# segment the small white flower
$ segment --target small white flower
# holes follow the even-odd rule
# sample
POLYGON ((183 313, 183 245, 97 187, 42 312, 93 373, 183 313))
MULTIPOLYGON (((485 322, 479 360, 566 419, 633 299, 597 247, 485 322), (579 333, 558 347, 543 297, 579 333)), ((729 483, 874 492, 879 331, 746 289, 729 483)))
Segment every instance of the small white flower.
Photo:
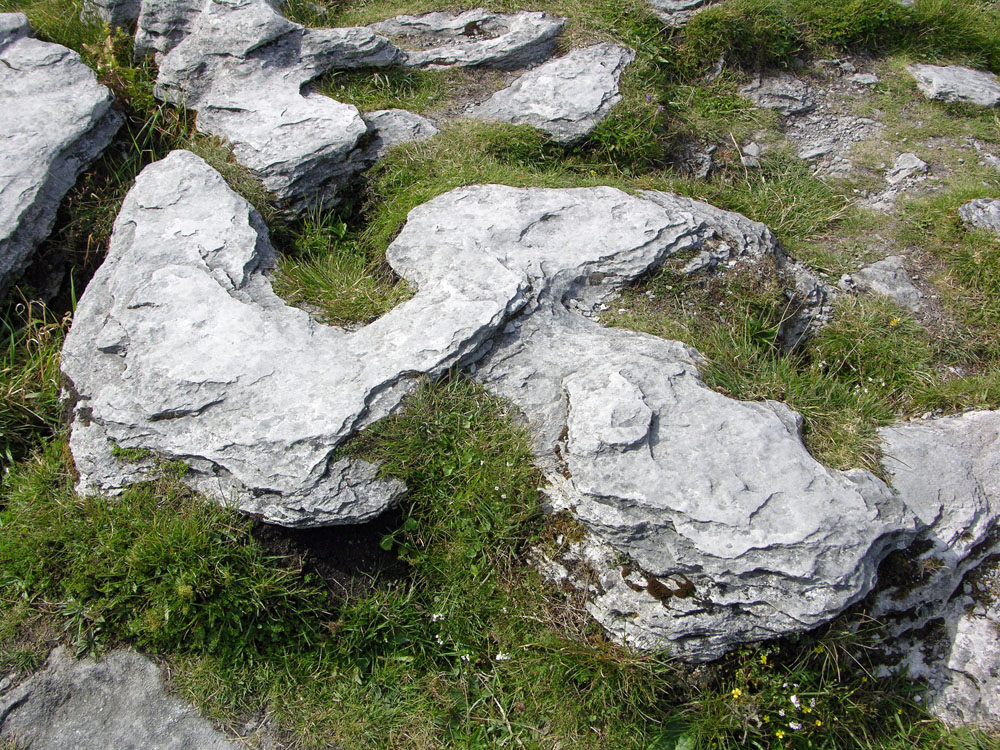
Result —
POLYGON ((815 698, 811 698, 809 702, 809 706, 812 708, 815 708, 816 703, 816 699, 815 698))
POLYGON ((790 696, 790 701, 798 710, 801 706, 800 699, 794 694, 790 696))
POLYGON ((785 711, 784 709, 780 709, 778 712, 778 715, 782 717, 786 716, 785 715, 785 711))
POLYGON ((498 652, 495 657, 494 657, 496 661, 506 661, 511 659, 511 655, 507 653, 502 652, 498 652))
POLYGON ((433 623, 437 621, 442 620, 446 617, 443 613, 435 613, 430 616, 433 623))
POLYGON ((796 731, 801 729, 802 727, 801 723, 795 722, 790 722, 788 726, 789 726, 789 728, 796 731))
POLYGON ((507 499, 507 495, 502 493, 501 495, 501 499, 507 499))
POLYGON ((462 661, 466 662, 470 662, 471 658, 469 654, 462 654, 460 658, 462 661))
POLYGON ((481 466, 485 465, 485 460, 483 460, 481 459, 479 463, 480 463, 480 467, 481 466))
POLYGON ((500 487, 495 485, 494 490, 498 492, 500 491, 500 487))
POLYGON ((440 635, 436 635, 435 637, 437 644, 442 646, 444 645, 444 641, 440 635))

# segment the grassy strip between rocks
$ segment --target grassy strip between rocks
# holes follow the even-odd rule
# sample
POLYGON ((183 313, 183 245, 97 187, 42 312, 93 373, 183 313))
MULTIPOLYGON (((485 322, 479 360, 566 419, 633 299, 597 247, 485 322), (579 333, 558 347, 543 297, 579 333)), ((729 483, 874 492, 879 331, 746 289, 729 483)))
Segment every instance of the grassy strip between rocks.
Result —
MULTIPOLYGON (((822 632, 741 651, 710 667, 684 668, 660 653, 638 654, 608 643, 584 612, 577 595, 547 587, 525 562, 530 546, 553 544, 560 520, 542 516, 527 440, 506 407, 457 375, 421 390, 401 414, 365 432, 351 450, 380 461, 411 488, 400 526, 382 541, 409 565, 407 581, 372 583, 352 600, 333 599, 321 582, 288 559, 275 559, 253 538, 251 522, 194 496, 181 485, 183 466, 165 466, 166 477, 113 499, 76 497, 66 439, 59 425, 57 361, 71 299, 44 310, 26 289, 5 311, 0 379, 3 485, 0 501, 0 673, 33 669, 57 640, 88 652, 126 643, 158 655, 171 665, 175 689, 232 728, 266 712, 281 738, 296 747, 761 748, 988 748, 997 742, 983 733, 947 732, 908 697, 911 685, 876 678, 868 656, 878 625, 835 624, 822 632)), ((330 322, 364 323, 392 308, 411 293, 384 264, 384 251, 411 208, 457 186, 486 182, 551 187, 605 186, 679 191, 766 222, 794 255, 835 276, 853 266, 829 237, 858 237, 881 222, 850 205, 851 186, 827 185, 788 152, 767 153, 758 172, 743 170, 736 152, 720 147, 717 174, 709 181, 684 180, 671 170, 676 145, 690 138, 734 143, 776 122, 736 94, 750 67, 856 47, 898 53, 896 68, 911 58, 1000 66, 1000 24, 996 5, 975 0, 920 0, 910 9, 889 1, 729 0, 703 12, 684 31, 665 32, 641 0, 538 1, 531 8, 569 16, 566 46, 610 38, 632 45, 639 57, 623 79, 623 102, 584 144, 559 148, 528 127, 456 123, 435 139, 394 149, 337 212, 314 211, 303 220, 281 221, 257 182, 236 164, 225 145, 197 135, 187 114, 154 101, 152 67, 133 64, 129 37, 78 21, 78 4, 67 0, 0 0, 0 11, 25 10, 40 36, 78 49, 124 106, 128 121, 114 146, 68 195, 45 253, 68 258, 78 294, 103 255, 119 203, 142 167, 178 147, 201 154, 265 215, 286 255, 274 283, 287 300, 313 308, 330 322), (732 67, 710 83, 702 76, 721 55, 732 67)), ((953 215, 961 200, 982 195, 971 181, 907 205, 889 233, 940 262, 939 286, 955 319, 945 331, 930 332, 903 311, 877 299, 846 300, 832 325, 804 350, 790 357, 777 351, 777 332, 789 312, 780 278, 767 267, 710 281, 685 281, 669 268, 624 293, 603 320, 694 343, 710 360, 704 377, 715 387, 742 398, 781 398, 806 416, 809 446, 830 465, 876 467, 875 428, 904 414, 1000 404, 996 343, 1000 248, 993 238, 961 229, 953 215)), ((500 79, 470 72, 363 72, 327 77, 322 90, 366 109, 400 105, 429 113, 457 106, 467 86, 497 87, 500 79)), ((940 129, 1000 142, 984 114, 912 101, 913 86, 888 77, 876 104, 906 138, 940 129)), ((455 7, 451 2, 292 3, 295 18, 314 24, 366 23, 399 13, 455 7)), ((511 12, 525 3, 488 1, 480 5, 511 12)))

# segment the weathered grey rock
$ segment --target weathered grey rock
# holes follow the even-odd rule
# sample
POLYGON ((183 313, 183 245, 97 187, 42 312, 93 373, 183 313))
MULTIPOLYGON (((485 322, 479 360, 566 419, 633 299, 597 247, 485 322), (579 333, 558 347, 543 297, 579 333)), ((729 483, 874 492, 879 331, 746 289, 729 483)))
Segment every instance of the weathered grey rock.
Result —
POLYGON ((866 87, 873 86, 879 83, 880 80, 877 75, 873 74, 857 73, 858 74, 851 75, 849 80, 856 85, 866 87))
POLYGON ((138 61, 150 56, 154 56, 157 61, 181 42, 191 30, 205 4, 205 0, 140 0, 140 11, 134 43, 134 55, 138 61))
MULTIPOLYGON (((81 299, 63 350, 62 368, 77 395, 72 444, 80 475, 80 491, 116 491, 129 472, 126 463, 112 454, 112 446, 149 450, 162 460, 182 460, 192 466, 185 479, 197 490, 278 524, 308 526, 359 522, 373 517, 393 503, 404 489, 397 480, 377 480, 372 465, 336 456, 336 449, 352 434, 393 410, 424 375, 439 376, 480 345, 522 301, 522 279, 489 258, 454 257, 434 250, 413 258, 397 251, 389 256, 395 270, 420 288, 415 297, 377 321, 353 333, 314 323, 305 312, 284 305, 272 292, 265 275, 274 255, 260 217, 206 164, 189 152, 176 152, 143 171, 123 205, 111 241, 108 257, 81 299)), ((148 467, 141 467, 132 480, 148 477, 148 467)))
POLYGON ((0 737, 17 741, 15 747, 36 750, 125 750, 141 748, 147 750, 235 750, 243 745, 230 741, 192 708, 166 693, 159 668, 147 658, 128 650, 116 650, 96 661, 92 659, 74 660, 67 649, 57 648, 50 655, 43 670, 0 697, 0 737))
POLYGON ((763 77, 758 76, 754 82, 740 89, 740 92, 749 98, 759 107, 775 110, 786 116, 796 115, 808 112, 816 107, 815 95, 810 86, 800 79, 785 72, 763 77))
POLYGON ((520 407, 533 431, 537 459, 548 475, 552 507, 569 511, 590 531, 589 544, 605 551, 588 608, 611 633, 641 647, 666 647, 691 658, 714 657, 738 643, 812 627, 863 596, 872 587, 881 557, 911 539, 916 523, 886 486, 866 474, 830 472, 812 459, 800 441, 797 416, 780 404, 739 403, 704 387, 697 374, 698 355, 683 345, 632 332, 604 329, 584 316, 619 285, 672 254, 708 251, 724 243, 733 259, 777 254, 774 238, 764 226, 691 200, 656 192, 634 197, 609 189, 544 191, 485 186, 452 191, 413 211, 393 247, 417 256, 432 249, 458 256, 473 248, 503 257, 506 269, 527 275, 529 303, 481 353, 473 377, 520 407), (678 593, 664 598, 665 586, 678 593))
POLYGON ((712 4, 710 0, 650 0, 650 4, 654 12, 668 28, 678 28, 687 24, 694 15, 712 4))
POLYGON ((402 109, 389 109, 369 112, 362 115, 372 139, 368 147, 369 160, 374 161, 381 158, 391 147, 406 142, 426 140, 435 136, 440 132, 434 123, 429 119, 402 109))
POLYGON ((911 178, 927 173, 929 169, 929 165, 914 154, 912 153, 905 153, 898 156, 893 165, 886 173, 886 180, 891 185, 897 185, 911 178))
POLYGON ((1000 82, 995 74, 976 70, 961 66, 940 66, 916 64, 907 68, 916 81, 921 92, 931 99, 949 102, 964 102, 986 107, 994 107, 1000 104, 1000 82))
POLYGON ((566 21, 541 12, 521 12, 513 14, 498 14, 479 9, 458 13, 434 12, 416 16, 405 15, 372 24, 368 27, 379 34, 392 38, 406 52, 403 62, 406 66, 437 68, 455 66, 478 66, 509 70, 532 66, 549 58, 555 50, 556 40, 566 21))
POLYGON ((113 27, 125 27, 130 26, 138 20, 142 0, 84 0, 81 17, 85 21, 97 20, 113 27))
POLYGON ((978 593, 966 584, 968 574, 990 556, 1000 553, 1000 460, 1000 412, 985 411, 885 428, 880 433, 884 443, 883 465, 901 499, 923 525, 908 563, 909 575, 896 575, 897 583, 881 590, 871 609, 872 616, 883 619, 900 612, 903 618, 893 624, 893 632, 906 634, 894 645, 905 657, 904 664, 913 678, 929 680, 929 708, 945 721, 1000 727, 1000 648, 998 644, 1000 577, 995 571, 982 605, 963 592, 978 593), (943 620, 943 637, 927 642, 918 634, 929 622, 943 620))
POLYGON ((113 98, 107 88, 99 84, 93 71, 83 63, 78 54, 62 46, 30 38, 30 29, 24 14, 0 14, 0 110, 5 114, 0 134, 0 297, 16 274, 23 270, 38 245, 51 231, 59 203, 80 175, 108 146, 121 123, 121 118, 113 109, 113 98))
POLYGON ((522 75, 507 88, 498 92, 484 102, 471 108, 468 113, 471 118, 531 125, 549 133, 556 142, 571 144, 584 138, 601 122, 620 99, 618 84, 622 72, 636 57, 632 50, 616 45, 606 43, 576 49, 564 56, 544 64, 522 75))
POLYGON ((903 259, 898 256, 891 256, 866 267, 853 274, 853 281, 860 290, 887 296, 901 306, 913 312, 918 312, 922 309, 921 294, 908 275, 903 264, 903 259))
POLYGON ((356 108, 316 93, 303 92, 304 85, 328 70, 393 65, 402 54, 385 39, 364 28, 309 30, 284 18, 266 0, 207 0, 184 38, 161 60, 155 92, 159 98, 197 110, 197 129, 225 139, 231 144, 236 159, 252 171, 278 200, 294 208, 337 200, 336 192, 366 165, 362 139, 369 130, 356 108))
POLYGON ((962 220, 967 224, 976 228, 991 231, 1000 236, 1000 199, 976 199, 960 206, 959 213, 962 220))

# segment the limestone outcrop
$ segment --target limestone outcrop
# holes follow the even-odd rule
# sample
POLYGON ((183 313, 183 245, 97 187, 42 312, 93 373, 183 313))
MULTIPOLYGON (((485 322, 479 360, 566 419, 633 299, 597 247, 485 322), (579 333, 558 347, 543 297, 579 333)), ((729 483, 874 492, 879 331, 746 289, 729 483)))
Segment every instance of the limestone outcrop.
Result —
POLYGON ((0 14, 0 108, 4 118, 0 141, 0 297, 17 274, 26 266, 40 242, 50 234, 60 201, 75 183, 79 175, 97 159, 111 141, 121 124, 110 90, 99 84, 93 71, 83 63, 78 54, 62 46, 34 39, 26 17, 19 13, 0 14))
POLYGON ((687 24, 694 15, 712 4, 712 0, 650 0, 650 4, 655 14, 663 21, 664 25, 670 28, 678 28, 687 24))
POLYGON ((132 651, 121 649, 109 653, 98 660, 90 659, 75 660, 66 648, 59 647, 51 653, 43 669, 23 683, 0 695, 0 737, 12 740, 15 747, 46 749, 102 750, 141 747, 153 750, 236 750, 244 745, 228 739, 190 706, 167 694, 159 669, 155 663, 132 651))
POLYGON ((976 199, 961 206, 959 210, 960 217, 968 226, 993 232, 1000 238, 1000 199, 976 199))
POLYGON ((759 76, 751 83, 741 88, 740 92, 753 101, 757 106, 768 109, 772 109, 786 116, 796 115, 808 112, 815 108, 816 104, 815 94, 809 85, 800 79, 783 72, 772 75, 759 76))
POLYGON ((254 173, 279 202, 295 207, 336 200, 336 190, 351 180, 365 165, 363 140, 369 131, 357 108, 303 89, 307 83, 330 69, 388 66, 397 62, 401 53, 385 39, 364 28, 312 30, 288 21, 264 0, 208 0, 184 37, 161 59, 155 92, 161 99, 196 110, 199 131, 226 139, 232 146, 236 159, 254 173))
POLYGON ((941 66, 917 64, 907 67, 908 71, 914 78, 920 91, 928 98, 947 102, 959 102, 972 104, 984 107, 994 107, 1000 104, 1000 80, 992 73, 972 69, 962 66, 941 66))
POLYGON ((370 25, 370 29, 393 40, 403 51, 402 64, 411 67, 425 67, 430 68, 475 66, 511 70, 532 66, 544 61, 555 52, 556 39, 565 25, 565 19, 538 12, 523 12, 512 14, 499 14, 475 8, 461 13, 435 12, 419 15, 404 15, 370 25))
POLYGON ((85 21, 98 21, 113 27, 126 27, 136 22, 139 16, 141 5, 141 0, 84 0, 81 12, 81 18, 85 21))
POLYGON ((477 119, 494 120, 517 124, 529 124, 550 134, 555 141, 566 144, 577 142, 589 134, 621 99, 618 84, 622 72, 635 58, 634 52, 618 45, 600 44, 576 49, 566 55, 544 64, 522 75, 507 88, 496 93, 486 101, 470 109, 469 116, 477 119))

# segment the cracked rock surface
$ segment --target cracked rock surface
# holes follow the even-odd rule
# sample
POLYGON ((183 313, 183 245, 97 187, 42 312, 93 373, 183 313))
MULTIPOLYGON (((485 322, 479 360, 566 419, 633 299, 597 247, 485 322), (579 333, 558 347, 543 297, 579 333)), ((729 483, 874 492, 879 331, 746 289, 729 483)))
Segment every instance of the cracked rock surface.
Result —
POLYGON ((21 13, 0 14, 0 109, 4 114, 3 128, 0 132, 0 296, 17 274, 25 268, 38 245, 51 231, 60 201, 75 183, 79 175, 96 160, 110 143, 122 121, 113 108, 113 98, 108 89, 98 83, 95 75, 76 53, 64 47, 32 38, 27 18, 21 13))
POLYGON ((650 0, 650 4, 654 12, 668 28, 678 28, 687 24, 694 15, 712 4, 711 0, 650 0))
POLYGON ((788 116, 809 112, 816 107, 815 93, 807 83, 787 73, 759 77, 750 84, 740 89, 740 92, 752 100, 757 106, 777 111, 783 115, 788 116))
POLYGON ((137 21, 141 6, 141 0, 84 0, 81 16, 84 21, 96 20, 114 27, 121 27, 128 26, 137 21))
POLYGON ((906 68, 916 81, 919 89, 927 98, 948 102, 963 102, 986 107, 994 107, 1000 104, 1000 80, 992 73, 972 69, 962 66, 942 66, 915 64, 906 68))
POLYGON ((885 296, 914 313, 919 313, 922 308, 921 294, 907 273, 903 263, 903 258, 899 256, 891 256, 863 268, 852 275, 853 282, 860 289, 885 296))
POLYGON ((207 0, 185 37, 161 59, 155 92, 161 99, 196 110, 199 131, 226 139, 239 162, 251 170, 280 202, 299 207, 316 199, 335 199, 336 190, 352 179, 366 165, 362 139, 369 131, 357 108, 303 89, 310 81, 329 70, 387 66, 399 61, 401 53, 387 40, 364 28, 307 29, 284 18, 265 0, 207 0))
POLYGON ((565 25, 565 19, 551 16, 542 12, 521 12, 513 14, 499 14, 475 8, 461 13, 435 12, 419 15, 405 15, 372 24, 368 27, 378 34, 392 38, 402 50, 401 63, 409 67, 426 67, 431 68, 476 66, 510 70, 533 66, 548 59, 555 51, 556 39, 565 25))
POLYGON ((547 132, 557 142, 571 144, 585 138, 607 115, 620 98, 618 84, 622 71, 636 58, 633 51, 614 44, 598 44, 588 47, 575 49, 566 55, 542 65, 522 75, 507 88, 498 92, 484 102, 470 109, 469 116, 478 119, 495 120, 517 124, 528 124, 547 132))
POLYGON ((141 747, 147 750, 235 750, 243 745, 230 741, 190 706, 167 694, 159 668, 152 661, 132 651, 121 649, 110 652, 98 660, 88 659, 74 660, 67 649, 60 647, 52 652, 42 670, 20 685, 0 696, 0 737, 15 739, 15 746, 43 750, 100 750, 141 747))
POLYGON ((1000 237, 1000 199, 976 199, 960 206, 959 215, 963 221, 974 228, 992 231, 1000 237))

